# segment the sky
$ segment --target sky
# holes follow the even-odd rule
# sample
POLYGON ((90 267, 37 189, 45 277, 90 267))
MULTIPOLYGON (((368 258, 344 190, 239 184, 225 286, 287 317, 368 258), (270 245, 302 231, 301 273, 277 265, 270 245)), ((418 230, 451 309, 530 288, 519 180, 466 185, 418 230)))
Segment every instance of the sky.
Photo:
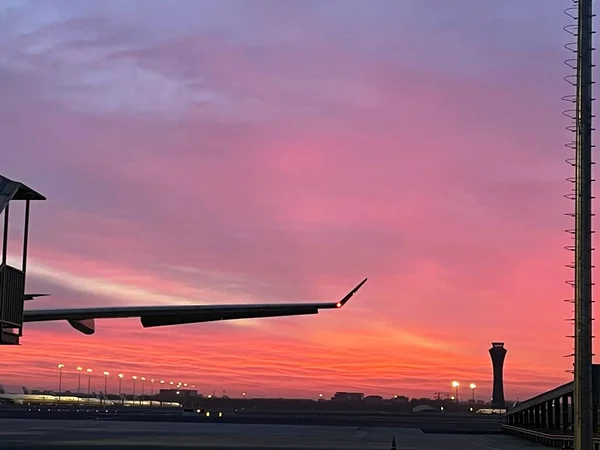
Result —
MULTIPOLYGON (((28 291, 53 294, 26 306, 39 308, 120 305, 212 304, 266 302, 337 301, 366 276, 370 280, 345 308, 313 316, 248 320, 145 329, 135 320, 99 320, 95 336, 84 336, 65 323, 27 324, 21 346, 2 349, 12 363, 0 366, 0 384, 57 389, 59 363, 64 363, 63 389, 76 388, 78 365, 100 372, 119 373, 197 384, 202 393, 226 391, 229 395, 310 397, 342 390, 384 395, 434 396, 434 392, 449 392, 451 382, 477 383, 477 398, 490 399, 492 375, 488 349, 492 341, 506 342, 505 396, 523 399, 568 381, 572 348, 568 281, 572 256, 568 251, 571 203, 562 196, 570 190, 566 124, 561 97, 573 91, 564 81, 568 20, 562 11, 571 1, 523 0, 356 0, 188 0, 6 1, 0 5, 0 132, 2 139, 2 175, 28 184, 49 198, 33 207, 30 238, 28 291)), ((19 221, 11 233, 10 256, 18 257, 19 221)), ((102 378, 95 375, 91 382, 101 389, 102 378)))

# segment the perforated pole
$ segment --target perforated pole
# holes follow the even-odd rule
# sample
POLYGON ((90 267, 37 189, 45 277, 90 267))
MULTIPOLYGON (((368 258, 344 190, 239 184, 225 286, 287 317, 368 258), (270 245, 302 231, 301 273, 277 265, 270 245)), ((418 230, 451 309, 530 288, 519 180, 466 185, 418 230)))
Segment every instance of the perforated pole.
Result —
POLYGON ((592 0, 579 0, 578 5, 577 85, 576 102, 576 179, 575 238, 576 242, 575 255, 575 343, 574 390, 574 450, 593 450, 592 395, 592 172, 592 44, 592 0))

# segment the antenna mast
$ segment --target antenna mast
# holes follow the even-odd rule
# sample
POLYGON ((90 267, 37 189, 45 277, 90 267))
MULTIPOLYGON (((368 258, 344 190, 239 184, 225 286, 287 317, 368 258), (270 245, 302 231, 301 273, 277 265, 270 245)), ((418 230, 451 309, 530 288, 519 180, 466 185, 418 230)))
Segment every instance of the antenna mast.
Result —
POLYGON ((573 236, 574 244, 566 248, 575 252, 574 263, 568 267, 574 268, 575 276, 573 281, 568 282, 574 289, 574 410, 573 425, 575 450, 592 450, 593 446, 592 381, 592 249, 592 163, 592 118, 592 87, 593 49, 592 45, 593 23, 592 0, 572 0, 572 6, 564 12, 577 23, 565 26, 564 30, 576 37, 578 41, 565 45, 567 49, 574 53, 575 57, 564 62, 577 73, 564 77, 575 89, 575 94, 562 97, 575 107, 563 113, 573 121, 567 129, 575 133, 575 140, 566 145, 575 151, 575 157, 566 161, 575 168, 575 176, 568 179, 574 186, 571 193, 566 197, 575 201, 575 213, 570 215, 575 218, 575 228, 567 231, 573 236))

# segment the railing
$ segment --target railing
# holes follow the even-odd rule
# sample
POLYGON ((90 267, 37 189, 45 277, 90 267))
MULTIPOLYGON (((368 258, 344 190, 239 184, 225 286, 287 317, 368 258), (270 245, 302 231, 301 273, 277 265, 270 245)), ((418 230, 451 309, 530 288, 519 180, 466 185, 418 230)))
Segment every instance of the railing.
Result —
MULTIPOLYGON (((572 427, 573 415, 573 382, 570 382, 520 403, 508 410, 501 420, 502 430, 507 433, 552 447, 559 446, 570 449, 573 441, 572 427)), ((598 429, 598 410, 600 406, 600 365, 592 365, 592 394, 594 430, 598 429)), ((594 450, 600 450, 600 438, 595 439, 594 450)))
MULTIPOLYGON (((541 444, 551 447, 556 447, 564 449, 569 449, 573 448, 573 441, 574 439, 572 434, 562 433, 552 433, 530 429, 525 429, 520 427, 502 424, 503 431, 509 434, 541 444)), ((595 437, 593 441, 594 446, 594 450, 600 450, 600 437, 595 437)))

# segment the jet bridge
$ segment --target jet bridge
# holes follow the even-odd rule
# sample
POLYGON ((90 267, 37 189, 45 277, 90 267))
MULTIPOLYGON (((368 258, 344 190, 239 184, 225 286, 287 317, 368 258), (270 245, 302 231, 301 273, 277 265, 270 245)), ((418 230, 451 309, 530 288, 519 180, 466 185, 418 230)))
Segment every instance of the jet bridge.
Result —
POLYGON ((0 213, 3 217, 2 253, 0 267, 0 345, 18 345, 22 335, 27 259, 27 255, 30 209, 30 201, 46 200, 45 197, 22 183, 11 180, 0 175, 0 213), (10 207, 16 201, 25 201, 25 213, 23 231, 22 263, 20 269, 9 265, 7 261, 8 254, 10 207))

